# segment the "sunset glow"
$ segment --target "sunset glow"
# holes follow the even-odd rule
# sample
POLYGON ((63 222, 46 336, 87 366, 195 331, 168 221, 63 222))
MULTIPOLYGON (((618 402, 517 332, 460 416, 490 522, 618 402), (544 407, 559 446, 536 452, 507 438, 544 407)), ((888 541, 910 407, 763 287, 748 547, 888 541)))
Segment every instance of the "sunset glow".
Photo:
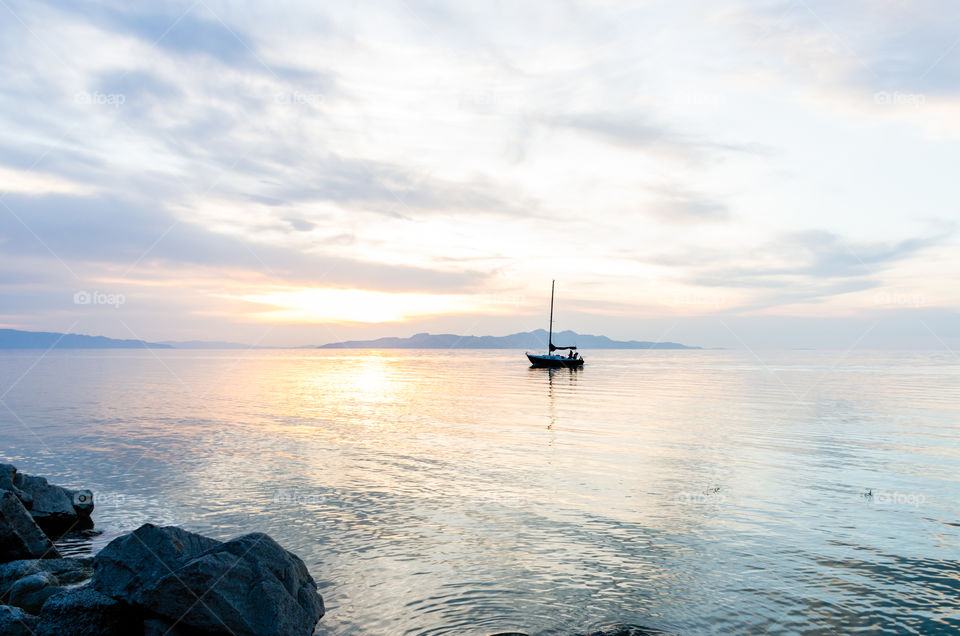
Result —
POLYGON ((760 333, 777 333, 776 346, 845 346, 867 331, 872 346, 960 346, 956 198, 952 188, 960 115, 955 37, 936 17, 946 5, 918 12, 905 3, 702 3, 523 3, 434 5, 417 2, 332 5, 289 2, 274 12, 219 1, 132 6, 106 1, 85 12, 69 3, 10 1, 1 27, 11 67, 0 114, 6 135, 0 153, 0 265, 6 269, 0 325, 159 339, 258 341, 269 324, 268 344, 297 345, 329 336, 317 325, 334 325, 344 338, 478 329, 497 336, 530 328, 553 278, 562 286, 564 327, 623 339, 655 337, 659 333, 701 345, 769 344, 760 333), (72 303, 73 294, 84 290, 128 299, 120 311, 72 303))
POLYGON ((417 317, 478 310, 469 297, 458 295, 441 295, 381 292, 351 289, 307 289, 303 290, 274 292, 259 296, 246 296, 241 300, 278 307, 277 309, 254 313, 255 318, 268 322, 323 323, 351 322, 368 323, 394 322, 408 320, 417 317))

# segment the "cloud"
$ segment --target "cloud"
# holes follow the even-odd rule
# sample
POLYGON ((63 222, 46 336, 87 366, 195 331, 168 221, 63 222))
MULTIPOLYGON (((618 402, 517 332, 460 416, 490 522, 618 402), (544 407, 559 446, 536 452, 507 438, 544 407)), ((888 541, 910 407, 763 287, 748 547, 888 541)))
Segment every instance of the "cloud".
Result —
POLYGON ((408 168, 384 162, 356 160, 330 155, 310 157, 309 174, 303 169, 292 169, 280 162, 259 161, 242 169, 260 175, 263 201, 275 204, 297 202, 326 201, 347 204, 358 204, 370 210, 396 217, 413 217, 422 212, 441 212, 453 214, 500 214, 526 216, 536 213, 538 205, 530 196, 481 176, 460 182, 436 178, 408 168))
POLYGON ((659 186, 651 189, 656 195, 656 199, 650 204, 643 206, 643 213, 665 223, 682 224, 710 222, 727 220, 730 215, 727 205, 716 199, 709 198, 699 193, 677 186, 659 186))
POLYGON ((716 253, 712 256, 721 262, 700 261, 696 270, 686 276, 685 283, 698 286, 748 289, 757 292, 757 301, 737 307, 738 312, 803 302, 818 302, 836 296, 881 286, 880 275, 903 261, 920 255, 924 250, 941 245, 952 236, 953 230, 926 237, 914 237, 894 242, 856 242, 824 230, 786 232, 772 242, 748 250, 748 264, 729 265, 731 253, 716 253))
POLYGON ((122 94, 130 103, 142 103, 152 100, 156 101, 181 99, 183 95, 181 89, 156 74, 143 70, 134 71, 111 71, 100 74, 96 84, 97 89, 103 93, 122 94))
POLYGON ((941 243, 950 236, 953 232, 927 237, 915 237, 893 242, 876 242, 870 243, 849 241, 831 232, 823 230, 814 230, 785 234, 776 246, 769 246, 771 250, 779 248, 788 254, 794 254, 806 264, 787 272, 817 277, 838 277, 870 275, 881 268, 890 266, 903 259, 914 256, 923 250, 941 243))
MULTIPOLYGON (((325 92, 330 93, 333 83, 333 75, 310 68, 300 68, 277 64, 268 64, 258 49, 258 42, 238 25, 229 23, 204 3, 177 2, 160 5, 152 3, 75 2, 68 0, 43 0, 46 4, 64 13, 78 17, 107 31, 138 38, 147 45, 156 47, 165 52, 186 58, 200 56, 212 59, 226 66, 256 73, 265 73, 274 77, 301 83, 309 81, 316 85, 322 85, 325 92)), ((313 22, 314 34, 319 37, 322 33, 318 24, 313 22)))
MULTIPOLYGON (((480 285, 488 274, 473 270, 435 270, 417 267, 387 264, 299 251, 214 232, 178 218, 153 202, 105 195, 84 197, 53 195, 32 196, 8 195, 3 202, 12 212, 0 208, 0 235, 7 239, 4 248, 7 255, 59 258, 82 277, 113 272, 114 276, 136 276, 139 271, 165 268, 171 270, 187 265, 219 269, 226 273, 239 270, 270 280, 308 285, 343 286, 386 291, 464 291, 480 285)), ((344 240, 334 237, 334 243, 344 240)))
POLYGON ((288 218, 283 220, 288 222, 292 228, 298 231, 302 232, 306 232, 311 230, 315 228, 315 224, 306 220, 298 218, 288 218))
POLYGON ((699 137, 678 132, 671 126, 655 121, 649 115, 638 113, 608 111, 606 112, 584 112, 568 114, 556 114, 541 116, 540 121, 552 127, 577 131, 625 148, 642 149, 671 154, 691 159, 700 158, 704 153, 727 152, 737 152, 758 153, 766 151, 756 145, 717 142, 699 137))
POLYGON ((866 0, 838 3, 827 0, 776 0, 762 3, 743 2, 728 11, 727 18, 740 29, 746 46, 776 53, 758 58, 768 65, 777 65, 814 83, 829 83, 850 88, 866 94, 876 91, 909 91, 934 95, 960 96, 960 34, 960 14, 955 3, 945 0, 926 0, 920 3, 890 1, 879 3, 866 0))

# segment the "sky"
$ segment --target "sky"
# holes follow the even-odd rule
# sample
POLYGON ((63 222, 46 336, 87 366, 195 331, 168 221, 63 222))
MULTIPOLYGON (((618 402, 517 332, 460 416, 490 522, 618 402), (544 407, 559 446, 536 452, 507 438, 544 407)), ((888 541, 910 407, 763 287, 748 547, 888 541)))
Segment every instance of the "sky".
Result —
POLYGON ((0 326, 150 340, 222 340, 286 347, 421 332, 499 335, 546 327, 551 279, 557 279, 556 327, 624 339, 667 340, 708 347, 918 348, 960 352, 957 165, 960 134, 960 5, 946 0, 829 0, 432 2, 428 1, 315 2, 0 0, 0 309, 0 326))

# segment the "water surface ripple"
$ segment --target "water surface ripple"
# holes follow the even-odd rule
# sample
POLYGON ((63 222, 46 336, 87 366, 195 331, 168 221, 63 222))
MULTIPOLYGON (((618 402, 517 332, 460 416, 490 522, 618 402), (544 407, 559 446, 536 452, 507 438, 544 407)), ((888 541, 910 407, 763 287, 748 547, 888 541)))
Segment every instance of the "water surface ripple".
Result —
POLYGON ((960 452, 958 448, 958 361, 942 353, 665 351, 592 353, 582 371, 529 369, 518 351, 297 351, 70 351, 0 353, 2 457, 22 470, 97 491, 96 523, 104 535, 68 546, 71 551, 94 550, 143 522, 174 523, 221 538, 263 530, 303 557, 321 585, 328 609, 318 634, 485 634, 516 629, 533 634, 571 634, 619 622, 679 633, 960 632, 960 452))

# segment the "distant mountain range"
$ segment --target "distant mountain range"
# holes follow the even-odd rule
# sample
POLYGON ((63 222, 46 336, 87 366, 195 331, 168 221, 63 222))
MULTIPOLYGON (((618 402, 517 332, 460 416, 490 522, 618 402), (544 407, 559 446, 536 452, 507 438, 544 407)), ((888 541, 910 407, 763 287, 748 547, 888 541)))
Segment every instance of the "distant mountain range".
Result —
MULTIPOLYGON (((548 332, 542 328, 534 331, 518 333, 500 337, 492 336, 462 336, 451 334, 438 334, 420 333, 408 338, 387 337, 374 340, 363 340, 331 343, 315 347, 320 349, 341 348, 416 348, 431 349, 435 348, 448 349, 521 349, 534 350, 547 348, 548 332)), ((576 345, 579 349, 698 349, 701 347, 693 347, 671 342, 626 341, 618 341, 602 336, 579 334, 569 330, 554 334, 553 343, 558 346, 576 345)))
POLYGON ((0 329, 0 349, 47 349, 51 348, 66 349, 147 348, 169 349, 174 347, 166 344, 154 343, 133 339, 127 340, 77 334, 67 334, 51 332, 35 332, 6 329, 0 329))
MULTIPOLYGON (((48 332, 35 332, 0 328, 0 349, 131 349, 135 348, 180 349, 267 349, 272 347, 252 347, 246 344, 215 341, 175 341, 151 342, 134 339, 115 339, 102 336, 48 332)), ((438 334, 420 333, 408 338, 387 337, 373 340, 349 341, 302 347, 324 349, 341 348, 452 349, 519 349, 534 350, 547 349, 547 330, 539 329, 531 332, 517 333, 505 336, 462 336, 451 334, 438 334)), ((603 336, 578 334, 572 331, 564 331, 554 334, 554 344, 560 346, 575 345, 582 349, 700 349, 672 342, 616 341, 603 336)))
POLYGON ((253 349, 268 349, 277 347, 271 347, 253 346, 241 343, 217 341, 162 341, 160 344, 172 347, 178 349, 242 349, 246 350, 253 349))

